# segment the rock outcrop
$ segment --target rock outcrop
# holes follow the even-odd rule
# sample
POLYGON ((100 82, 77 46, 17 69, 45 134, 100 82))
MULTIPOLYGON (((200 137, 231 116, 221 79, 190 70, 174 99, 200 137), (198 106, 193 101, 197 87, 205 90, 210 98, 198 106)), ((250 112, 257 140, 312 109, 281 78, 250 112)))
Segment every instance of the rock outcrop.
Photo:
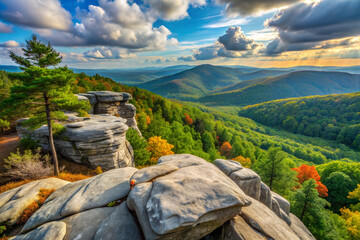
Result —
MULTIPOLYGON (((130 166, 134 166, 133 157, 133 151, 131 146, 126 139, 126 132, 128 128, 126 124, 126 120, 118 117, 106 114, 96 115, 90 115, 90 117, 77 117, 73 114, 68 114, 68 123, 64 123, 65 127, 65 131, 54 139, 56 149, 63 157, 78 163, 89 165, 94 168, 99 166, 106 170, 130 166)), ((50 151, 49 147, 48 132, 47 124, 41 127, 32 132, 21 126, 18 121, 17 131, 20 137, 25 137, 30 135, 33 140, 37 141, 44 150, 50 151)))
MULTIPOLYGON (((200 158, 187 154, 163 156, 156 165, 139 170, 129 167, 111 170, 91 178, 65 185, 57 189, 30 218, 23 228, 21 234, 11 239, 78 239, 121 239, 133 240, 150 239, 217 239, 221 240, 240 239, 269 239, 314 240, 313 236, 295 216, 289 215, 291 222, 290 226, 284 221, 270 208, 258 200, 247 195, 228 175, 245 169, 234 162, 216 161, 216 166, 200 158), (226 169, 226 175, 219 169, 226 169)), ((32 187, 28 184, 11 191, 17 192, 32 187)), ((0 194, 0 199, 5 199, 8 193, 0 194)), ((250 178, 240 178, 242 181, 250 178)), ((245 189, 250 189, 245 183, 245 189)), ((245 175, 250 174, 245 170, 245 175)))
POLYGON ((134 105, 128 103, 128 101, 132 99, 132 95, 128 93, 122 92, 100 91, 90 91, 84 94, 78 94, 78 100, 84 100, 88 99, 88 100, 92 107, 92 113, 97 114, 108 114, 118 116, 125 119, 128 126, 134 128, 139 134, 141 137, 141 133, 137 126, 137 123, 135 119, 136 113, 136 109, 134 105))
POLYGON ((260 176, 250 169, 244 168, 238 162, 231 160, 218 159, 213 163, 227 175, 248 195, 262 203, 270 209, 279 217, 289 225, 291 225, 291 220, 289 216, 290 212, 290 203, 286 199, 279 195, 271 191, 269 187, 264 183, 261 180, 260 176))

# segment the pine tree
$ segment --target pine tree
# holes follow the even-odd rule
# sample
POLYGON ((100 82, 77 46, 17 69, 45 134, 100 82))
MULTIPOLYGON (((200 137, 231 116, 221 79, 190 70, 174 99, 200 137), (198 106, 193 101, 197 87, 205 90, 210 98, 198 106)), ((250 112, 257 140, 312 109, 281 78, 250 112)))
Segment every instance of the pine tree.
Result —
POLYGON ((254 165, 254 169, 261 177, 262 181, 268 185, 270 189, 284 195, 288 191, 295 185, 296 173, 295 171, 292 171, 290 166, 291 164, 279 147, 270 147, 268 151, 267 157, 260 158, 254 165))
MULTIPOLYGON (((4 105, 7 110, 5 114, 26 114, 32 117, 26 122, 32 128, 36 128, 45 123, 48 125, 49 145, 53 160, 54 166, 54 175, 58 176, 59 172, 58 165, 58 161, 53 138, 54 120, 64 120, 67 118, 61 110, 86 110, 88 106, 85 102, 78 101, 76 96, 71 93, 71 86, 75 81, 73 72, 66 67, 48 69, 49 66, 54 66, 61 62, 62 58, 59 53, 55 51, 49 43, 47 44, 41 42, 34 34, 31 39, 26 41, 26 46, 23 50, 24 56, 19 56, 10 51, 10 56, 14 62, 20 65, 23 72, 13 75, 22 81, 20 85, 11 88, 11 96, 4 101, 4 105)), ((61 126, 56 128, 61 130, 61 126)))

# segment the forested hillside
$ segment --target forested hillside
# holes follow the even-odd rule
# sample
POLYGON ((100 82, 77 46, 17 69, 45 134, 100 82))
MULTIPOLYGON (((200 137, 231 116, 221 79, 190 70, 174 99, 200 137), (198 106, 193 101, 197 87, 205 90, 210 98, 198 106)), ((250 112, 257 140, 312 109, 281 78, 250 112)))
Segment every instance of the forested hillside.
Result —
POLYGON ((261 82, 233 91, 212 94, 201 98, 197 101, 209 105, 228 105, 245 106, 278 99, 316 95, 320 95, 348 93, 360 91, 360 75, 355 75, 346 73, 336 72, 301 71, 282 75, 277 77, 267 79, 261 82))
POLYGON ((204 96, 212 91, 244 81, 263 77, 278 76, 287 72, 284 70, 262 70, 252 69, 236 68, 208 65, 206 65, 201 65, 179 73, 167 76, 142 84, 138 85, 140 87, 161 95, 164 97, 182 100, 192 100, 204 96))
POLYGON ((360 149, 360 92, 356 93, 334 95, 322 96, 316 96, 278 100, 245 107, 239 113, 239 115, 248 117, 266 125, 281 128, 287 131, 312 137, 319 137, 330 140, 336 140, 337 142, 345 144, 359 151, 360 149))

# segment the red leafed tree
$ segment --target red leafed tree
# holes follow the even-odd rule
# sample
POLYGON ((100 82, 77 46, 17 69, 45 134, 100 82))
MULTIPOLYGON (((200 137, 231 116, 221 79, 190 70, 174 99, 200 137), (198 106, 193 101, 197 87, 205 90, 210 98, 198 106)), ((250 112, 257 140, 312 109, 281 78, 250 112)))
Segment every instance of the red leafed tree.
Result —
POLYGON ((183 120, 185 120, 185 124, 188 125, 192 125, 193 124, 193 120, 188 113, 183 114, 185 115, 185 119, 183 120))
POLYGON ((321 178, 315 167, 316 166, 311 166, 304 164, 297 168, 295 168, 291 169, 295 171, 298 173, 297 178, 299 183, 301 184, 306 181, 310 179, 314 179, 316 182, 317 187, 316 188, 318 192, 321 197, 327 197, 328 195, 328 191, 327 187, 323 184, 320 182, 321 178))
POLYGON ((221 146, 219 150, 219 151, 222 156, 226 156, 228 158, 230 157, 231 153, 232 146, 231 145, 229 142, 225 141, 221 146))

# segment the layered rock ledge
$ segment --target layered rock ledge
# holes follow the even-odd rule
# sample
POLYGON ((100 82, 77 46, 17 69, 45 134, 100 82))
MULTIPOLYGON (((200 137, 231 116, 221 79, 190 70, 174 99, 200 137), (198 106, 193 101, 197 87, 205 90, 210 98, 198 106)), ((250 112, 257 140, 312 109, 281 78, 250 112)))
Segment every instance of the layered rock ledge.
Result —
MULTIPOLYGON (((244 190, 228 176, 234 172, 244 170, 241 166, 227 160, 221 160, 215 165, 195 156, 187 154, 167 156, 160 158, 157 165, 139 170, 131 167, 111 170, 91 178, 72 183, 64 182, 31 217, 22 229, 21 234, 12 238, 24 240, 31 239, 118 239, 122 240, 161 239, 218 239, 222 240, 239 239, 292 239, 311 240, 315 239, 302 223, 293 215, 289 213, 290 224, 281 219, 271 208, 260 201, 246 194, 244 190), (226 175, 216 165, 226 170, 226 175), (130 182, 135 183, 130 187, 130 182)), ((0 209, 13 200, 14 193, 33 188, 30 183, 0 195, 0 209)), ((37 184, 47 185, 46 180, 40 180, 37 184)), ((16 196, 19 202, 26 196, 16 196)), ((250 189, 249 185, 239 184, 246 189, 250 189)), ((280 202, 281 209, 287 214, 282 208, 288 207, 280 202)))
MULTIPOLYGON (((135 119, 136 113, 136 108, 127 102, 132 99, 132 95, 128 93, 104 91, 92 91, 85 94, 78 94, 78 101, 88 101, 92 107, 91 114, 87 117, 78 117, 73 113, 66 113, 69 121, 62 123, 66 127, 64 132, 55 138, 55 146, 58 153, 65 158, 75 162, 85 164, 94 168, 99 166, 106 170, 130 166, 134 166, 133 155, 133 150, 126 138, 126 132, 130 126, 135 129, 141 135, 135 119)), ((17 132, 20 137, 30 137, 37 142, 44 150, 49 151, 48 129, 45 125, 33 131, 21 126, 21 123, 27 119, 21 119, 17 121, 17 132)))

